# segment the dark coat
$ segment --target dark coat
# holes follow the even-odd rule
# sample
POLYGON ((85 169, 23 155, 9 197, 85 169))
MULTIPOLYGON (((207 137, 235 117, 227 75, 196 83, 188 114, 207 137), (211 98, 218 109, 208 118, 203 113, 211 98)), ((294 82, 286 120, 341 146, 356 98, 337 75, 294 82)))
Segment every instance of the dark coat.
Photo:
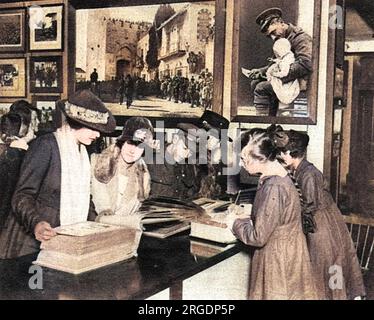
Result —
MULTIPOLYGON (((34 238, 34 231, 36 224, 42 221, 48 222, 52 227, 56 227, 60 225, 59 211, 60 207, 61 167, 60 155, 56 139, 53 133, 42 136, 33 141, 25 157, 21 167, 19 179, 12 200, 12 204, 13 214, 10 220, 4 237, 6 257, 11 258, 33 253, 38 251, 41 243, 34 238)), ((91 200, 88 220, 93 220, 97 217, 91 200)))
POLYGON ((322 292, 324 299, 352 299, 358 296, 365 296, 365 290, 362 275, 358 260, 352 239, 340 211, 333 200, 325 182, 322 173, 311 163, 304 159, 295 171, 295 177, 301 188, 302 193, 306 203, 311 204, 311 210, 313 211, 317 227, 316 233, 308 233, 308 244, 313 268, 317 281, 319 292, 322 292), (329 280, 336 271, 329 269, 334 266, 341 267, 343 279, 343 285, 341 289, 332 290, 329 286, 329 280))
POLYGON ((147 165, 151 178, 151 189, 150 196, 153 197, 164 196, 176 198, 183 200, 196 198, 200 189, 200 183, 199 172, 197 166, 193 164, 168 164, 165 159, 165 164, 149 164, 147 165))
POLYGON ((309 35, 300 28, 289 23, 289 27, 286 32, 286 38, 290 41, 291 45, 291 49, 295 56, 295 62, 290 66, 289 75, 282 79, 284 83, 292 81, 296 79, 307 78, 312 71, 312 50, 313 44, 311 36, 309 35))
POLYGON ((11 199, 18 179, 20 167, 25 154, 24 150, 16 148, 12 148, 3 144, 0 148, 0 234, 6 226, 6 222, 8 219, 9 214, 11 210, 11 199))

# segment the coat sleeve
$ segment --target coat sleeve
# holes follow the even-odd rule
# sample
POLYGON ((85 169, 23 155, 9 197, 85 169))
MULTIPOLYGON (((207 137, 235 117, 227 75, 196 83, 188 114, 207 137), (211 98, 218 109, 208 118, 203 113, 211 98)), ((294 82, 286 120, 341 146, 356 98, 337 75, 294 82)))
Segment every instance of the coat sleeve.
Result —
POLYGON ((51 144, 45 138, 39 138, 34 141, 27 152, 20 170, 20 175, 12 200, 12 208, 16 218, 25 229, 27 232, 34 233, 34 231, 36 224, 42 221, 39 212, 37 212, 37 205, 36 201, 40 191, 41 186, 51 164, 52 150, 51 144))
POLYGON ((151 189, 151 178, 150 173, 146 164, 144 164, 145 168, 143 178, 144 193, 144 197, 145 199, 149 198, 151 189))
POLYGON ((10 210, 10 201, 9 196, 11 185, 11 178, 13 178, 9 176, 10 169, 10 165, 6 155, 2 155, 0 158, 0 231, 3 226, 10 210))
POLYGON ((88 219, 86 220, 91 221, 95 221, 97 217, 98 216, 96 211, 95 206, 92 199, 92 195, 90 195, 90 203, 89 208, 88 219))
POLYGON ((292 43, 293 51, 295 55, 295 63, 291 64, 289 72, 287 77, 282 78, 282 82, 285 83, 307 76, 312 72, 312 38, 308 34, 304 33, 297 36, 292 43))
POLYGON ((269 185, 264 187, 261 192, 260 199, 256 199, 256 201, 259 205, 254 213, 255 219, 253 223, 250 219, 239 219, 235 220, 232 230, 236 237, 246 244, 257 247, 263 247, 267 243, 269 238, 280 222, 280 217, 285 207, 284 202, 285 204, 286 191, 282 186, 276 185, 269 185))
POLYGON ((0 230, 5 223, 11 210, 11 199, 15 189, 19 175, 20 165, 22 161, 24 152, 16 148, 10 148, 7 154, 1 155, 0 166, 0 230))

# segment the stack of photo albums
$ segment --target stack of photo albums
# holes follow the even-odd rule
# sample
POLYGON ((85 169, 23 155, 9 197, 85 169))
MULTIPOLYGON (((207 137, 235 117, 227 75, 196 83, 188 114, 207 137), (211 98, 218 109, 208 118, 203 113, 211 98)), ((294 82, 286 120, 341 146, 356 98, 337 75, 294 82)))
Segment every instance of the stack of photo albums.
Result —
POLYGON ((46 267, 74 274, 78 274, 131 258, 136 255, 142 234, 154 237, 165 238, 189 229, 191 219, 201 214, 205 211, 195 204, 165 197, 145 200, 136 214, 127 216, 115 215, 101 216, 99 222, 85 222, 54 228, 58 235, 49 240, 42 242, 39 255, 34 263, 46 267))
POLYGON ((191 222, 190 245, 190 251, 194 256, 205 257, 211 257, 229 249, 235 245, 236 241, 235 237, 225 223, 225 219, 228 207, 231 203, 226 201, 214 200, 205 198, 201 198, 194 201, 194 202, 206 210, 206 214, 198 218, 191 222))
POLYGON ((55 228, 58 235, 49 240, 41 243, 41 250, 34 264, 74 274, 78 274, 131 258, 136 254, 141 235, 141 231, 134 228, 112 225, 88 221, 80 223, 55 228))

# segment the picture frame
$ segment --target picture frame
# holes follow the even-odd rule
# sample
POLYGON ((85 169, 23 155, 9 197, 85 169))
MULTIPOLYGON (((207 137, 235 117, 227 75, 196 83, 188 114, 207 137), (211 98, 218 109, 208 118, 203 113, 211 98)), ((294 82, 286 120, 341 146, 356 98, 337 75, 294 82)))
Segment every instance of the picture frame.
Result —
POLYGON ((225 0, 182 1, 178 0, 170 1, 150 1, 142 1, 139 5, 131 4, 116 4, 115 8, 104 2, 100 4, 100 8, 107 8, 103 17, 93 13, 98 7, 93 8, 80 2, 72 3, 76 9, 76 62, 83 61, 83 64, 76 63, 76 81, 75 90, 90 89, 99 96, 116 117, 127 117, 141 115, 153 118, 174 119, 188 119, 193 121, 201 116, 206 108, 218 113, 222 113, 223 89, 223 70, 224 48, 225 8, 225 0), (198 107, 182 94, 178 99, 174 96, 154 92, 152 80, 158 75, 160 82, 169 75, 172 79, 177 73, 191 81, 193 76, 196 82, 204 71, 207 80, 204 85, 208 98, 203 98, 201 93, 198 107), (148 63, 147 54, 151 47, 147 39, 147 34, 139 38, 138 43, 126 43, 127 39, 132 39, 131 29, 137 30, 139 24, 141 33, 145 22, 152 28, 156 10, 152 7, 158 7, 171 5, 175 11, 170 17, 157 26, 161 41, 158 48, 158 54, 159 66, 152 69, 148 63), (96 28, 99 24, 88 23, 89 28, 80 24, 88 20, 80 19, 81 9, 88 9, 88 18, 94 17, 104 24, 110 24, 107 28, 108 32, 102 36, 107 36, 106 49, 110 52, 105 63, 103 58, 99 63, 94 60, 100 55, 101 43, 82 39, 86 36, 84 32, 88 29, 91 35, 95 33, 96 28), (126 97, 120 100, 120 91, 119 76, 130 74, 139 78, 145 76, 147 94, 135 94, 129 108, 126 107, 126 97), (97 68, 98 78, 98 85, 91 86, 90 76, 97 68), (119 11, 128 9, 132 13, 122 14, 123 20, 119 15, 119 11), (149 21, 143 19, 144 13, 149 13, 153 10, 153 16, 148 14, 149 21), (126 28, 126 24, 130 25, 126 31, 118 31, 121 28, 126 28), (109 11, 109 7, 116 13, 112 17, 109 11), (119 36, 123 32, 126 36, 116 38, 117 31, 119 36), (80 57, 87 48, 87 56, 80 57), (89 47, 83 47, 89 43, 89 47))
POLYGON ((0 13, 0 53, 9 52, 25 52, 25 39, 26 35, 25 28, 26 18, 25 9, 14 9, 10 10, 1 10, 0 13))
MULTIPOLYGON (((284 1, 280 0, 239 0, 234 3, 233 59, 232 72, 231 110, 231 120, 255 123, 302 124, 316 124, 317 116, 317 99, 320 35, 321 0, 305 1, 301 9, 299 0, 284 1), (261 12, 274 7, 281 9, 281 17, 287 25, 291 24, 309 36, 312 44, 311 53, 311 58, 308 62, 309 67, 308 74, 296 80, 299 94, 285 103, 281 102, 274 89, 274 84, 270 83, 266 70, 262 72, 261 79, 256 82, 251 81, 247 76, 250 70, 274 64, 274 60, 269 63, 269 59, 274 58, 273 47, 274 42, 262 32, 256 21, 261 12)), ((293 51, 291 31, 286 31, 286 37, 290 38, 291 50, 297 63, 299 54, 293 51)), ((281 97, 282 100, 290 97, 281 97)))
POLYGON ((52 108, 53 111, 55 108, 55 103, 62 97, 59 95, 33 95, 32 98, 32 103, 31 101, 32 106, 33 106, 39 110, 42 110, 43 106, 45 108, 52 108))
POLYGON ((62 56, 41 56, 37 57, 30 57, 30 92, 35 93, 60 93, 63 91, 62 84, 62 56))
POLYGON ((0 98, 21 98, 26 97, 26 85, 27 81, 26 76, 26 58, 0 58, 0 98))
POLYGON ((54 130, 55 128, 56 114, 55 116, 56 108, 56 102, 62 97, 59 95, 32 95, 32 104, 37 110, 39 122, 38 125, 38 130, 40 131, 49 132, 54 130))
POLYGON ((29 47, 30 51, 41 51, 46 50, 50 51, 59 50, 63 51, 64 27, 64 7, 63 4, 57 5, 35 6, 28 9, 29 25, 29 47))

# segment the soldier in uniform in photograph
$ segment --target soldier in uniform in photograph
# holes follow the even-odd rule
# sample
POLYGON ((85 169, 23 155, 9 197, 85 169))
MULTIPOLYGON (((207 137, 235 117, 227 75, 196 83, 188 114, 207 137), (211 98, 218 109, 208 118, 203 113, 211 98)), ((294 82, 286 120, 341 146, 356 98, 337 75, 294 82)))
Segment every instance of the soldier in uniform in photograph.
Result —
POLYGON ((197 107, 199 104, 199 100, 198 85, 193 76, 189 82, 188 93, 191 105, 191 108, 197 107))
POLYGON ((195 161, 188 161, 193 154, 196 154, 197 136, 193 134, 200 128, 188 123, 180 123, 177 125, 178 131, 172 136, 172 142, 166 146, 163 160, 161 164, 154 161, 153 164, 148 164, 148 169, 151 176, 151 191, 150 196, 155 197, 164 196, 176 198, 183 200, 192 199, 196 197, 199 191, 201 178, 199 174, 199 169, 195 161))
MULTIPOLYGON (((300 28, 290 23, 286 23, 282 18, 282 10, 278 8, 271 8, 264 11, 256 17, 256 22, 260 27, 263 34, 275 41, 281 38, 286 38, 291 44, 291 50, 295 56, 295 62, 291 64, 288 75, 281 79, 283 83, 293 82, 296 78, 303 83, 303 87, 307 87, 305 83, 312 71, 312 37, 300 28)), ((256 110, 257 115, 272 116, 276 116, 278 109, 278 100, 270 82, 267 81, 266 72, 270 65, 264 67, 245 71, 244 73, 251 81, 251 87, 253 91, 256 110)))

